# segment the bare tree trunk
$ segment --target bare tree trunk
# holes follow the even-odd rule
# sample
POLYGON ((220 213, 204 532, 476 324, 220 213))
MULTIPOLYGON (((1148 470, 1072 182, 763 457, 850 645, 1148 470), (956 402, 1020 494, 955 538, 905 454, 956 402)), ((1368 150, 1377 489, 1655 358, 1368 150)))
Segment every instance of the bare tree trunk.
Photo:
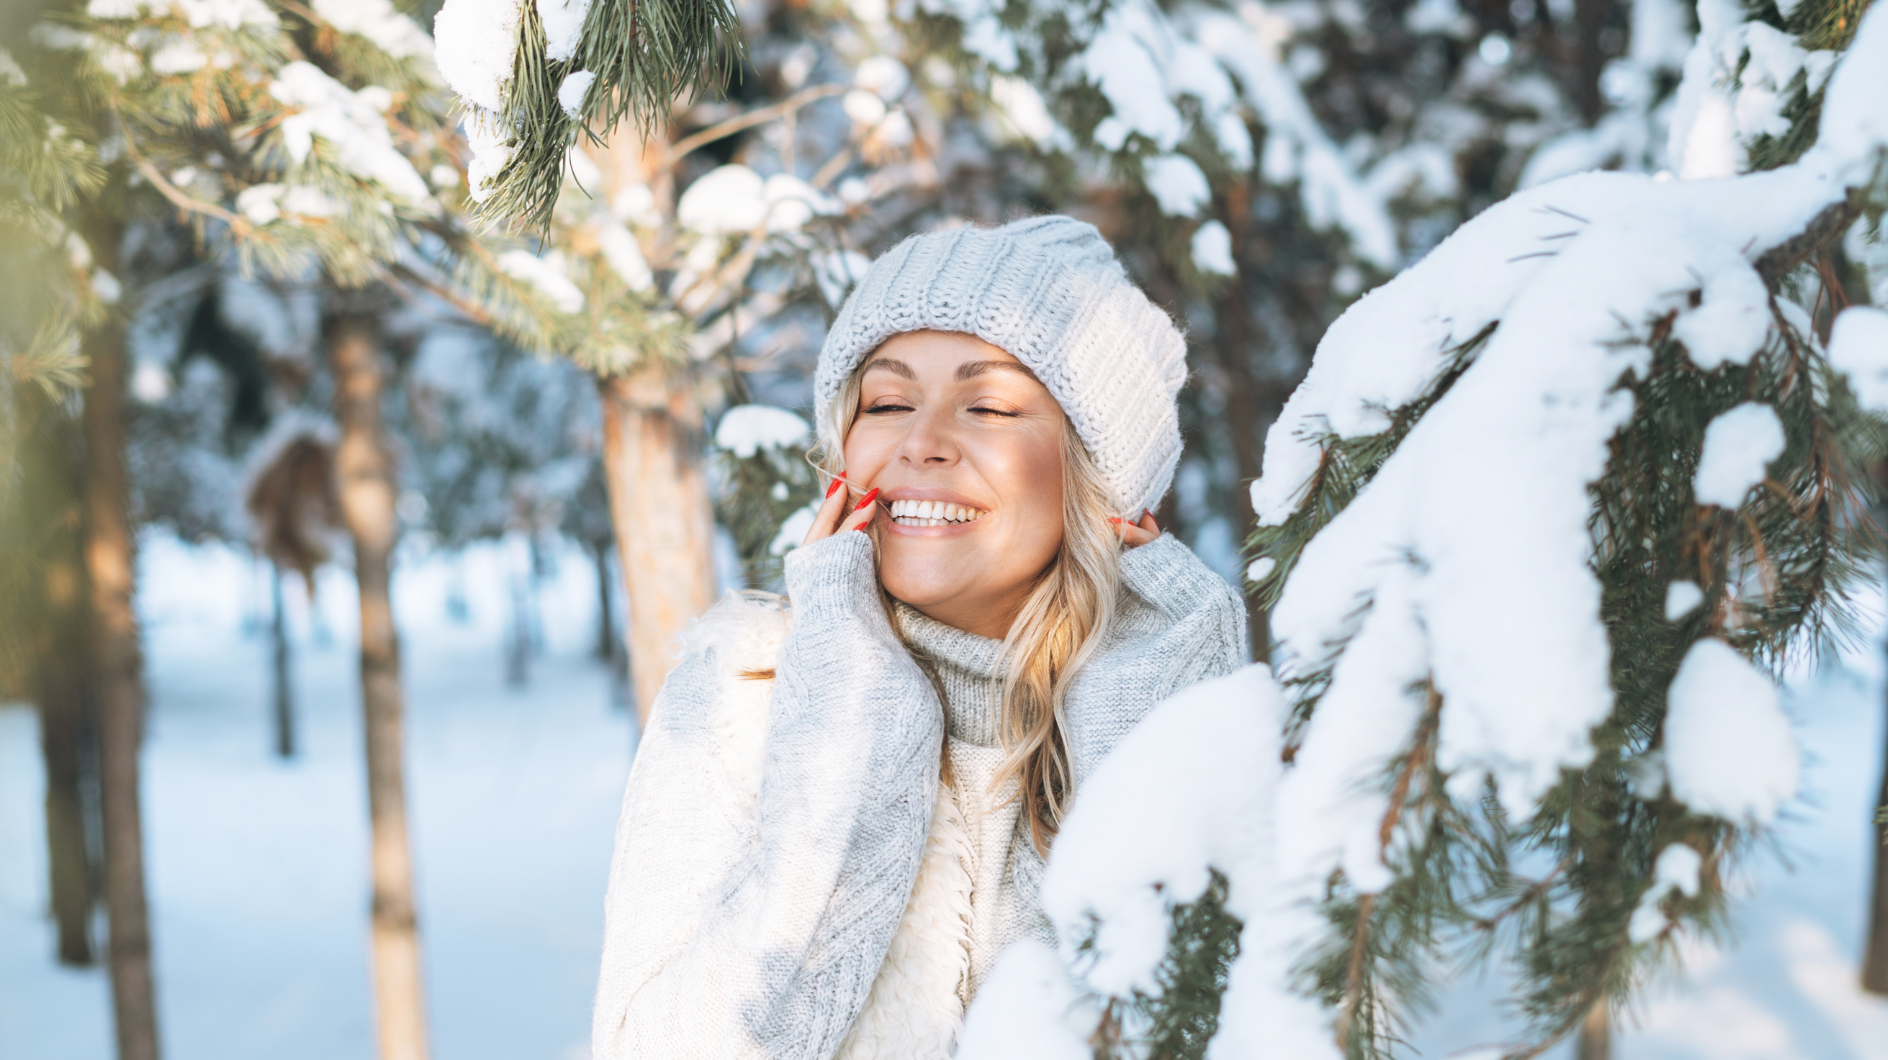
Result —
MULTIPOLYGON (((712 604, 715 586, 712 556, 713 514, 700 456, 705 442, 702 410, 689 379, 675 370, 646 365, 623 375, 598 379, 604 414, 604 470, 612 525, 626 591, 628 658, 638 720, 644 722, 670 667, 673 638, 680 628, 712 604)), ((667 130, 638 130, 627 127, 591 154, 602 172, 605 195, 613 197, 632 184, 647 184, 660 205, 673 198, 673 176, 660 163, 669 141, 667 130)))
POLYGON ((86 624, 88 597, 81 540, 83 472, 78 424, 48 408, 30 430, 24 464, 29 493, 24 499, 24 511, 41 513, 33 534, 41 539, 32 622, 27 633, 32 647, 33 692, 38 710, 46 782, 45 811, 51 908, 56 926, 58 961, 69 966, 88 966, 95 960, 90 928, 96 881, 92 852, 95 830, 85 795, 88 779, 96 780, 86 624))
POLYGON ((629 617, 628 637, 638 719, 644 722, 670 667, 671 643, 684 624, 711 605, 715 586, 711 548, 714 518, 700 454, 704 444, 702 411, 686 382, 657 366, 598 381, 604 412, 604 466, 612 520, 627 593, 629 617))
POLYGON ((283 586, 283 573, 279 565, 271 562, 272 622, 271 626, 274 697, 275 750, 278 756, 285 759, 294 757, 295 751, 293 701, 289 642, 283 586))
POLYGON ((360 605, 360 664, 371 835, 372 948, 380 1060, 423 1060, 427 1055, 423 987, 403 770, 403 707, 399 647, 390 604, 391 561, 397 533, 395 476, 381 421, 383 378, 381 342, 374 317, 366 311, 341 311, 324 320, 324 334, 335 380, 335 411, 343 432, 336 456, 338 494, 344 522, 352 539, 360 605))
MULTIPOLYGON (((1877 824, 1869 831, 1873 839, 1873 872, 1869 906, 1869 923, 1861 974, 1861 985, 1864 990, 1879 995, 1888 995, 1888 824, 1877 824)), ((1880 785, 1875 802, 1876 808, 1888 807, 1888 751, 1884 751, 1880 785)))
MULTIPOLYGON (((126 351, 123 324, 115 320, 87 333, 83 343, 91 378, 84 397, 83 428, 86 446, 85 493, 85 565, 90 588, 91 666, 97 706, 105 901, 109 919, 108 959, 119 1060, 156 1060, 160 1056, 145 879, 140 798, 140 757, 143 714, 140 637, 135 607, 135 539, 129 516, 125 440, 126 351)), ((109 271, 119 272, 116 252, 121 233, 115 225, 99 225, 88 233, 91 249, 109 271)))
POLYGON ((1612 1040, 1610 1014, 1607 1002, 1603 999, 1595 1004, 1583 1021, 1578 1033, 1576 1048, 1576 1060, 1610 1060, 1612 1053, 1612 1040))

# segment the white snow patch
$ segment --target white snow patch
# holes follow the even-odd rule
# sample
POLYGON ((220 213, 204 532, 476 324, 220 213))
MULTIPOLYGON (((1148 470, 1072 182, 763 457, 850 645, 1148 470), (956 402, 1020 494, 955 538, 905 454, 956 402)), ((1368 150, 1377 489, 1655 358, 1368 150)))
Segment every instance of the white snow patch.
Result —
POLYGON ((503 273, 532 285, 561 312, 569 314, 579 312, 585 304, 584 294, 568 276, 563 255, 558 251, 552 251, 542 257, 537 256, 526 250, 518 249, 505 252, 497 256, 497 265, 503 273))
POLYGON ((600 251, 608 264, 633 292, 646 293, 654 290, 654 278, 636 238, 621 221, 610 215, 605 215, 597 221, 596 230, 600 251))
POLYGON ((705 235, 724 235, 748 232, 761 226, 768 219, 769 207, 765 197, 765 183, 758 173, 745 165, 731 164, 718 167, 697 179, 682 195, 676 210, 677 221, 684 227, 705 235))
POLYGON ((1666 761, 1672 794, 1695 812, 1712 815, 1736 823, 1751 821, 1762 825, 1773 820, 1781 803, 1796 793, 1800 757, 1790 722, 1780 707, 1777 690, 1769 678, 1725 642, 1707 638, 1694 644, 1684 658, 1669 690, 1665 732, 1666 761))
POLYGON ((1697 502, 1729 508, 1739 507, 1751 489, 1763 481, 1768 464, 1782 454, 1786 443, 1783 427, 1774 410, 1767 404, 1748 402, 1719 415, 1706 428, 1702 455, 1693 483, 1697 502))
POLYGON ((723 414, 717 426, 714 438, 716 446, 741 458, 750 458, 763 448, 793 449, 803 446, 810 438, 810 427, 800 416, 789 410, 769 405, 749 404, 732 407, 723 414))
POLYGON ((430 55, 433 50, 433 40, 416 21, 394 9, 390 0, 313 0, 312 9, 337 30, 361 35, 392 57, 401 58, 430 55))
POLYGON ((1827 359, 1834 369, 1845 374, 1851 389, 1862 406, 1879 414, 1888 413, 1888 312, 1869 306, 1854 306, 1837 315, 1831 333, 1827 359))
POLYGON ((895 102, 903 96, 910 84, 910 76, 905 66, 895 58, 883 54, 871 56, 860 62, 854 73, 854 83, 862 88, 872 92, 886 102, 895 102))
POLYGON ((1143 165, 1144 180, 1150 193, 1154 196, 1164 214, 1183 217, 1195 216, 1211 199, 1211 191, 1206 176, 1192 159, 1179 154, 1166 154, 1147 159, 1143 165))
POLYGON ((582 28, 591 0, 536 0, 536 7, 546 35, 546 58, 553 61, 567 61, 572 57, 581 38, 582 28))
POLYGON ((815 523, 820 505, 816 501, 796 511, 784 521, 769 546, 769 555, 782 556, 791 549, 799 547, 815 523))
POLYGON ((1237 267, 1233 256, 1230 233, 1220 221, 1210 219, 1195 230, 1190 242, 1191 258, 1196 268, 1203 273, 1230 276, 1237 274, 1237 267))
POLYGON ((1674 622, 1688 615, 1704 601, 1704 592, 1695 582, 1682 580, 1672 582, 1668 587, 1664 610, 1665 621, 1674 622))
POLYGON ((957 1060, 1012 1060, 1021 1056, 1034 1060, 1091 1060, 1094 1050, 1086 1043, 1099 1018, 1099 1012, 1078 994, 1056 953, 1038 940, 1026 938, 1009 947, 998 960, 970 1008, 954 1055, 957 1060))
POLYGON ((811 263, 822 294, 830 306, 838 308, 850 290, 863 280, 871 265, 871 258, 853 249, 817 253, 811 257, 811 263))
POLYGON ((590 71, 576 71, 567 75, 560 84, 557 94, 558 101, 565 114, 573 119, 580 118, 584 98, 595 78, 595 73, 590 71))
POLYGON ((464 135, 472 154, 467 170, 468 191, 474 202, 485 202, 494 191, 493 184, 510 160, 514 150, 513 140, 499 116, 492 112, 475 108, 467 115, 463 125, 464 135))
POLYGON ((298 164, 306 161, 316 135, 327 141, 338 154, 339 165, 359 177, 376 182, 395 195, 417 203, 431 196, 425 181, 395 146, 383 112, 392 100, 387 92, 372 85, 354 93, 310 63, 298 60, 284 65, 269 88, 271 95, 286 106, 300 108, 280 121, 280 132, 291 159, 298 164))
POLYGON ((1158 705, 1119 742, 1085 781, 1058 835, 1042 885, 1042 908, 1056 926, 1065 959, 1082 968, 1088 986, 1113 996, 1154 991, 1152 976, 1165 951, 1173 906, 1197 900, 1209 885, 1209 869, 1218 868, 1234 886, 1262 871, 1269 880, 1269 823, 1278 771, 1278 733, 1283 717, 1283 703, 1266 667, 1254 665, 1186 688, 1158 705), (1077 952, 1093 927, 1092 950, 1077 952))
POLYGON ((1036 88, 1021 78, 998 74, 991 76, 990 97, 1002 115, 1019 134, 1038 146, 1065 149, 1073 143, 1069 134, 1051 115, 1045 102, 1036 88))
POLYGON ((1670 921, 1660 907, 1660 903, 1673 892, 1692 898, 1698 894, 1702 859, 1696 849, 1683 843, 1674 843, 1664 848, 1655 861, 1653 883, 1642 896, 1629 923, 1629 937, 1633 943, 1649 942, 1663 932, 1670 921))
POLYGON ((797 230, 818 216, 830 216, 842 213, 844 208, 836 199, 817 189, 804 180, 790 174, 778 173, 768 177, 763 186, 762 197, 767 207, 767 230, 776 233, 797 230))
POLYGON ((499 112, 503 108, 504 87, 513 77, 523 0, 446 0, 434 22, 435 60, 448 85, 463 98, 486 111, 499 112))
POLYGON ((1245 571, 1247 580, 1256 583, 1268 577, 1276 567, 1276 560, 1269 557, 1262 557, 1252 561, 1245 571))
POLYGON ((1673 336, 1684 344, 1689 359, 1701 369, 1712 370, 1727 363, 1744 364, 1764 344, 1770 325, 1769 292, 1753 267, 1731 267, 1715 272, 1707 278, 1701 291, 1701 306, 1682 310, 1673 326, 1673 336))

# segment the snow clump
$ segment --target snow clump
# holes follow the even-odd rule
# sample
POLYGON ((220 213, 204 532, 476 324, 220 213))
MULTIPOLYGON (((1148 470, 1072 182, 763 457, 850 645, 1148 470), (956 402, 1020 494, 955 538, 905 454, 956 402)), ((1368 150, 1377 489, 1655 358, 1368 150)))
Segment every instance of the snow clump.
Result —
POLYGON ((803 446, 810 439, 811 429, 800 416, 786 409, 767 405, 750 404, 732 407, 722 415, 714 436, 715 445, 743 459, 752 457, 763 448, 793 449, 803 446))
POLYGON ((1680 580, 1669 584, 1664 609, 1664 617, 1667 622, 1674 622, 1688 615, 1703 602, 1704 596, 1702 589, 1695 582, 1680 580))
POLYGON ((1746 402, 1714 418, 1706 428, 1702 456, 1694 478, 1694 491, 1698 503, 1729 508, 1739 507, 1751 489, 1763 481, 1767 466, 1784 452, 1786 441, 1782 425, 1774 410, 1766 403, 1746 402))
POLYGON ((1776 686, 1733 648, 1717 639, 1702 639, 1690 647, 1669 689, 1665 734, 1666 765, 1672 794, 1695 812, 1719 817, 1731 822, 1764 824, 1773 820, 1781 803, 1796 792, 1800 765, 1798 749, 1788 718, 1781 709, 1776 686))
POLYGON ((432 55, 433 42, 422 27, 411 18, 396 11, 389 0, 313 0, 312 5, 314 12, 337 30, 362 36, 394 58, 432 55))
POLYGON ((820 505, 816 501, 796 511, 783 522, 769 546, 769 554, 778 557, 795 548, 799 547, 815 523, 820 505))
POLYGON ((555 250, 540 258, 526 250, 519 249, 504 252, 497 257, 498 269, 507 275, 531 285, 562 313, 571 314, 581 311, 585 303, 584 294, 569 277, 562 253, 555 250))
POLYGON ((1659 905, 1664 899, 1675 892, 1689 898, 1698 895, 1702 858, 1695 848, 1682 843, 1674 843, 1663 849, 1657 857, 1654 867, 1654 882, 1642 896, 1629 922, 1628 933, 1632 943, 1641 944, 1660 936, 1670 921, 1659 905))
POLYGON ((596 76, 593 71, 576 71, 567 75, 560 84, 557 94, 558 101, 565 114, 574 120, 580 117, 583 100, 596 76))
POLYGON ((1193 160, 1183 155, 1167 154, 1148 159, 1143 165, 1144 180, 1149 191, 1155 197, 1164 215, 1184 217, 1195 216, 1211 199, 1210 187, 1204 174, 1193 160))
POLYGON ((574 55, 581 38, 581 32, 591 0, 536 0, 536 8, 545 32, 546 44, 546 58, 553 61, 567 61, 574 55))
POLYGON ((1230 233, 1220 221, 1209 220, 1197 229, 1191 239, 1191 258, 1196 268, 1202 273, 1214 275, 1231 276, 1236 274, 1237 268, 1232 250, 1230 233))
POLYGON ((1888 312, 1869 306, 1855 306, 1847 309, 1837 316, 1832 329, 1828 351, 1828 360, 1832 367, 1846 375, 1851 389, 1862 407, 1879 414, 1888 413, 1888 312))
POLYGON ((1093 1050, 1087 1041, 1100 1017, 1100 1012, 1078 993, 1055 952, 1038 940, 1028 937, 1009 947, 1000 957, 967 1013, 955 1060, 1009 1060, 1018 1056, 1033 1060, 1092 1060, 1093 1050))
POLYGON ((391 94, 375 85, 353 92, 310 63, 298 60, 284 65, 269 90, 276 101, 299 109, 282 120, 280 130, 285 148, 296 164, 306 161, 317 135, 338 152, 340 165, 357 176, 378 183, 397 196, 415 202, 428 201, 430 193, 425 181, 395 146, 383 112, 391 105, 391 94))
POLYGON ((513 76, 518 38, 518 26, 522 13, 522 0, 446 0, 434 20, 435 60, 448 86, 470 103, 494 113, 503 109, 505 87, 513 76))

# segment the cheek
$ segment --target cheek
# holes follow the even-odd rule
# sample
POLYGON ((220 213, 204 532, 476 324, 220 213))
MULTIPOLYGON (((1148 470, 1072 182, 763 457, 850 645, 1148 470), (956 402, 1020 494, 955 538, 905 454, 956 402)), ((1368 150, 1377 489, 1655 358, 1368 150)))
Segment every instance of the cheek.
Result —
POLYGON ((858 425, 848 434, 842 451, 849 479, 855 482, 869 482, 883 470, 896 450, 898 441, 888 431, 874 430, 864 425, 858 425))
POLYGON ((1010 498, 1012 507, 1024 516, 1017 528, 1022 539, 1015 543, 1035 559, 1053 555, 1063 536, 1063 472, 1060 439, 1029 439, 1027 444, 1008 447, 999 459, 1003 481, 998 490, 1010 498))

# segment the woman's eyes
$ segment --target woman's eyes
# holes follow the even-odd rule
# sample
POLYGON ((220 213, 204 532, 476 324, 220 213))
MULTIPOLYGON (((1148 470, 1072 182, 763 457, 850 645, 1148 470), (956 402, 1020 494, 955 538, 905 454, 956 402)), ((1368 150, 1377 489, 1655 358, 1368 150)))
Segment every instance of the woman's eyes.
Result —
MULTIPOLYGON (((914 406, 896 400, 879 400, 862 409, 863 414, 870 415, 914 411, 914 406)), ((980 404, 968 408, 969 412, 1012 418, 1022 415, 1019 411, 980 404)))

